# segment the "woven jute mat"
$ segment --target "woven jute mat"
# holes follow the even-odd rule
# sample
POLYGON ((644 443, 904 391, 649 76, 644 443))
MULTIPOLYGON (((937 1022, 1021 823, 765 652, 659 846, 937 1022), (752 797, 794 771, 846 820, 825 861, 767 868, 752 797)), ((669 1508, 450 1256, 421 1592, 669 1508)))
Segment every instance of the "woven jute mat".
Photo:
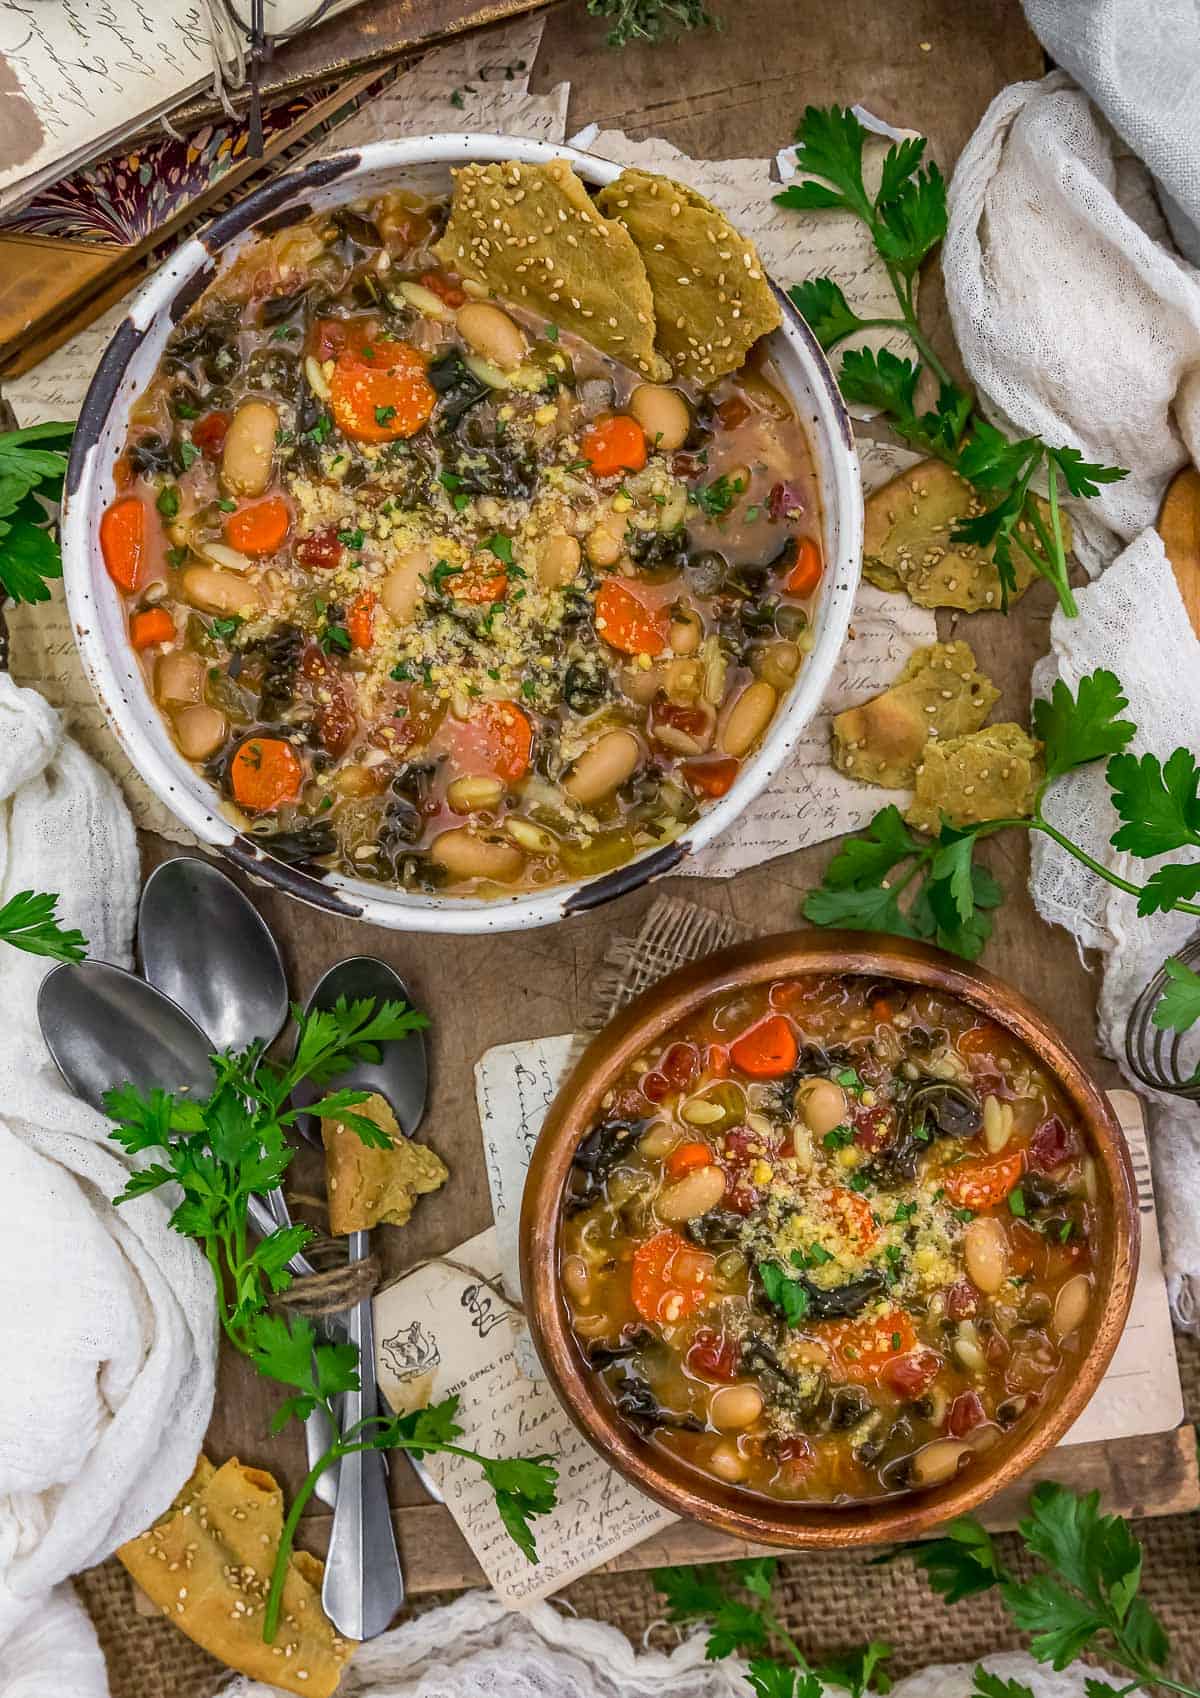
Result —
MULTIPOLYGON (((816 1658, 874 1639, 886 1640, 895 1650, 894 1671, 901 1674, 933 1662, 967 1661, 994 1650, 1016 1648, 1024 1643, 994 1594, 983 1594, 955 1607, 945 1606, 908 1560, 872 1568, 870 1554, 825 1552, 782 1558, 777 1586, 782 1618, 804 1651, 816 1658)), ((138 1614, 132 1581, 114 1559, 76 1578, 75 1585, 94 1622, 107 1659, 113 1698, 212 1698, 229 1674, 161 1617, 138 1614)), ((664 898, 653 904, 636 936, 614 939, 594 984, 585 1024, 600 1028, 633 997, 680 964, 752 935, 752 929, 689 902, 664 898)), ((1195 1682, 1200 1676, 1200 1514, 1143 1520, 1136 1530, 1146 1549, 1142 1588, 1172 1637, 1174 1671, 1195 1682)), ((636 1643, 645 1637, 664 1647, 673 1642, 676 1631, 663 1623, 659 1600, 648 1574, 627 1573, 586 1577, 560 1594, 576 1612, 615 1624, 636 1643)), ((1187 1418, 1200 1420, 1200 1341, 1181 1337, 1178 1342, 1187 1418)), ((1008 1565, 1020 1572, 1019 1540, 1002 1534, 998 1540, 1008 1565)), ((412 1609, 423 1613, 451 1596, 429 1594, 414 1602, 412 1609)))

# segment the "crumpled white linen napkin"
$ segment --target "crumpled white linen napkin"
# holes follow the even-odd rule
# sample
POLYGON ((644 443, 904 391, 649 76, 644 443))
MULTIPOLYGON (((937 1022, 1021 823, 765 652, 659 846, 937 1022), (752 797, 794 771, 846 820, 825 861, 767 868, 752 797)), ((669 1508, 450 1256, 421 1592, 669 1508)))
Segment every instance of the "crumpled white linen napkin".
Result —
MULTIPOLYGON (((474 1591, 410 1621, 360 1648, 343 1675, 337 1698, 660 1698, 747 1698, 746 1663, 739 1658, 705 1661, 706 1632, 694 1632, 670 1652, 636 1650, 620 1631, 599 1621, 574 1617, 544 1600, 521 1612, 507 1612, 493 1593, 474 1591)), ((1057 1674, 1021 1652, 997 1653, 981 1660, 997 1676, 1027 1682, 1037 1698, 1084 1698, 1084 1678, 1094 1672, 1077 1663, 1057 1674)), ((967 1698, 973 1688, 973 1664, 933 1665, 896 1683, 891 1698, 967 1698)), ((238 1676, 221 1690, 221 1698, 276 1698, 279 1689, 238 1676)))
POLYGON ((1197 146, 1196 115, 1200 107, 1200 10, 1194 0, 1023 0, 1029 23, 1055 62, 1084 88, 1128 145, 1153 173, 1176 246, 1189 260, 1200 266, 1200 150, 1197 146))
MULTIPOLYGON (((1175 251, 1144 164, 1129 155, 1084 93, 1057 72, 1039 83, 1016 84, 996 96, 953 174, 944 265, 948 303, 964 360, 986 410, 1012 433, 1038 432, 1053 444, 1073 444, 1088 458, 1130 468, 1130 477, 1071 507, 1081 559, 1099 578, 1078 596, 1080 618, 1053 617, 1051 656, 1034 677, 1034 694, 1046 694, 1059 674, 1073 686, 1083 674, 1106 665, 1123 681, 1139 731, 1135 749, 1165 758, 1178 744, 1200 749, 1200 652, 1154 526, 1167 483, 1200 449, 1200 273, 1175 251)), ((1110 888, 1050 842, 1036 841, 1031 885, 1040 912, 1104 954, 1100 1020, 1102 1042, 1120 1060, 1130 1005, 1166 955, 1197 929, 1186 916, 1137 917, 1133 900, 1110 888)), ((1160 1203, 1168 1286, 1176 1325, 1200 1332, 1200 1107, 1148 1094, 1150 1141, 1160 1203)), ((1108 843, 1118 823, 1109 805, 1103 763, 1096 763, 1050 791, 1049 813, 1072 838, 1119 873, 1143 883, 1149 865, 1118 854, 1108 843)), ((1200 169, 1171 178, 1183 214, 1200 218, 1200 169)), ((1200 64, 1200 36, 1175 43, 1182 61, 1200 64)), ((1081 65, 1097 42, 1076 43, 1081 65)), ((1031 19, 1056 8, 1029 3, 1031 19)), ((1062 0, 1063 16, 1078 9, 1062 0)))
MULTIPOLYGON (((165 1509, 193 1467, 212 1407, 215 1358, 215 1313, 210 1272, 194 1245, 170 1229, 165 1202, 153 1196, 115 1210, 110 1199, 122 1189, 130 1170, 102 1118, 68 1093, 41 1040, 36 1013, 37 987, 53 963, 0 944, 6 1009, 0 1031, 0 1361, 0 1698, 70 1692, 72 1698, 106 1698, 108 1687, 95 1637, 64 1578, 103 1559, 165 1509)), ((93 956, 128 965, 138 883, 138 862, 131 821, 112 780, 63 733, 58 714, 36 693, 0 674, 0 903, 23 889, 58 891, 62 922, 84 931, 93 956)))

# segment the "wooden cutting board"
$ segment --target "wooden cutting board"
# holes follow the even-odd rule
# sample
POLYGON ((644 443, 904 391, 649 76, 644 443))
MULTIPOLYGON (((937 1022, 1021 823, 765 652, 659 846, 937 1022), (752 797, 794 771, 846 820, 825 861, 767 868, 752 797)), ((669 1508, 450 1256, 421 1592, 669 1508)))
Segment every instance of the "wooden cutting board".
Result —
POLYGON ((1193 630, 1200 638, 1200 472, 1188 466, 1176 475, 1169 487, 1159 517, 1157 527, 1172 567, 1193 630))

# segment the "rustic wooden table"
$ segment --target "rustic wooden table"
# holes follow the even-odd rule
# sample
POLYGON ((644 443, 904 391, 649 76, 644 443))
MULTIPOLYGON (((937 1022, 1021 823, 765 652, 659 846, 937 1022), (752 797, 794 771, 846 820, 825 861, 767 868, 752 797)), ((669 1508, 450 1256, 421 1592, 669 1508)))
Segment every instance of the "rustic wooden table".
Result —
MULTIPOLYGON (((571 82, 570 132, 588 122, 667 139, 696 157, 769 157, 789 140, 805 104, 862 102, 884 119, 923 131, 946 174, 990 99, 1008 83, 1041 75, 1045 61, 1014 0, 905 0, 845 0, 833 7, 802 5, 793 0, 725 0, 723 35, 698 35, 657 48, 606 49, 601 21, 587 19, 576 1, 549 11, 534 87, 571 82)), ((488 1045, 574 1029, 599 961, 614 934, 634 931, 652 899, 668 888, 765 931, 796 927, 802 898, 831 856, 824 846, 791 854, 728 882, 686 880, 638 892, 594 914, 536 932, 447 939, 388 932, 309 910, 270 890, 255 889, 255 900, 282 943, 294 993, 302 998, 322 970, 344 955, 373 951, 394 964, 431 1015, 432 1097, 423 1134, 446 1158, 453 1175, 442 1193, 422 1202, 410 1227, 377 1233, 387 1271, 394 1274, 424 1255, 446 1251, 489 1223, 491 1214, 473 1093, 473 1064, 488 1045)), ((1009 894, 986 963, 1052 1011, 1103 1082, 1116 1080, 1115 1069, 1095 1052, 1095 981, 1080 963, 1072 938, 1039 922, 1028 896, 1026 839, 1012 833, 987 847, 987 855, 1009 894)), ((273 1441, 266 1436, 275 1391, 228 1351, 224 1354, 208 1452, 271 1468, 291 1492, 304 1472, 299 1429, 273 1441)), ((944 637, 956 630, 982 644, 987 668, 1003 691, 998 717, 1026 719, 1031 665, 1047 648, 1052 595, 1038 585, 1009 617, 946 618, 944 637)), ((399 1524, 411 1587, 423 1590, 474 1581, 479 1573, 445 1512, 429 1502, 406 1466, 392 1469, 399 1524)), ((1116 1474, 1123 1506, 1190 1507, 1196 1502, 1194 1446, 1171 1439, 1133 1451, 1112 1470, 1098 1456, 1080 1478, 1111 1485, 1116 1474)), ((721 1554, 720 1542, 689 1529, 668 1546, 673 1554, 721 1554)), ((927 319, 945 350, 950 341, 934 277, 924 293, 927 319)), ((321 1550, 329 1522, 325 1513, 308 1518, 305 1542, 321 1550)), ((173 851, 149 837, 144 848, 148 867, 173 851)))

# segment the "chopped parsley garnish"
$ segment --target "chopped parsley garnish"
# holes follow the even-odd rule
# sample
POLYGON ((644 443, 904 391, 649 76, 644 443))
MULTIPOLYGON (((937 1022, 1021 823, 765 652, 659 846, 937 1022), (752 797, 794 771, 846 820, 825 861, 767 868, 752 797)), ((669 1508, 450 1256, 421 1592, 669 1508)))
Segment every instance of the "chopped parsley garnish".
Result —
POLYGON ((893 1223, 902 1223, 911 1219, 917 1213, 917 1205, 914 1201, 898 1204, 893 1219, 893 1223))
POLYGON ((381 427, 385 427, 392 422, 396 415, 396 409, 394 405, 377 405, 374 409, 375 422, 381 427))
POLYGON ((173 519, 178 515, 180 508, 180 497, 178 488, 173 484, 165 484, 158 494, 156 501, 157 510, 164 518, 173 519))
POLYGON ((401 682, 410 681, 413 675, 409 669, 408 664, 402 661, 396 664, 392 669, 389 675, 393 681, 401 682))
POLYGON ((852 1128, 844 1123, 834 1127, 823 1136, 822 1145, 826 1150, 835 1151, 845 1147, 853 1142, 854 1132, 852 1128))
POLYGON ((299 334, 297 327, 288 325, 281 325, 272 330, 270 340, 294 340, 299 334))
POLYGON ((1065 1220, 1059 1229, 1058 1234, 1059 1241, 1063 1243, 1067 1242, 1072 1234, 1073 1226, 1073 1222, 1069 1220, 1065 1220))
POLYGON ((574 473, 587 470, 591 463, 585 459, 576 459, 567 463, 562 469, 568 473, 574 473))
POLYGON ((182 567, 186 562, 189 556, 189 549, 185 547, 170 547, 165 554, 169 565, 177 569, 182 567))
POLYGON ((712 482, 690 492, 690 500, 700 508, 706 517, 717 519, 725 517, 731 510, 747 487, 745 480, 741 478, 732 479, 726 474, 721 474, 712 482))
POLYGON ((1023 1192, 1019 1186, 1008 1195, 1008 1206, 1012 1215, 1023 1219, 1026 1215, 1026 1206, 1023 1192))
POLYGON ((196 419, 201 416, 200 409, 185 400, 179 400, 174 403, 173 410, 175 417, 183 419, 196 419))
POLYGON ((178 445, 178 450, 181 467, 186 472, 199 457, 201 452, 191 441, 181 440, 178 445))
POLYGON ((559 338, 559 329, 556 324, 548 322, 544 328, 544 333, 547 339, 553 342, 558 342, 559 338))
POLYGON ((899 1351, 902 1345, 902 1338, 900 1332, 893 1332, 891 1335, 891 1342, 893 1350, 899 1351))
POLYGON ((430 587, 434 592, 439 594, 443 592, 444 586, 448 579, 462 574, 463 570, 462 566, 454 566, 444 559, 439 559, 432 570, 428 582, 430 587))
POLYGON ((333 806, 333 798, 327 795, 321 799, 319 806, 318 811, 323 812, 327 811, 333 806))
POLYGON ((865 1193, 870 1187, 870 1181, 863 1172, 853 1172, 847 1180, 848 1189, 858 1193, 865 1193))
POLYGON ((330 414, 322 413, 310 429, 304 433, 305 439, 317 444, 321 444, 327 441, 332 433, 333 427, 333 422, 330 414))
POLYGON ((537 695, 537 687, 535 682, 531 679, 525 679, 521 685, 521 694, 523 698, 529 701, 533 701, 537 695))
POLYGON ((483 546, 502 562, 509 566, 513 564, 513 546, 511 537, 500 533, 495 533, 483 542, 483 546))
POLYGON ((236 511, 237 505, 235 501, 225 498, 220 498, 217 503, 218 508, 222 511, 228 513, 236 511))
POLYGON ((212 635, 227 645, 244 622, 242 617, 237 615, 212 618, 209 628, 212 635))
POLYGON ((903 1271, 903 1251, 900 1246, 890 1245, 885 1248, 885 1259, 887 1264, 886 1275, 890 1283, 894 1283, 898 1281, 903 1271))
POLYGON ((351 648, 351 641, 349 633, 345 626, 336 623, 327 625, 320 638, 320 645, 327 654, 335 649, 342 652, 349 652, 351 648))
POLYGON ((758 504, 752 504, 746 511, 744 516, 747 522, 754 522, 760 516, 762 509, 758 504))
POLYGON ((501 675, 498 668, 487 668, 487 676, 494 681, 498 681, 501 675))
POLYGON ((347 548, 357 551, 363 548, 365 540, 365 535, 361 527, 350 530, 338 530, 336 539, 347 548))
POLYGON ((768 1261, 757 1263, 757 1271, 767 1300, 780 1309, 788 1327, 796 1327, 808 1315, 811 1300, 809 1292, 803 1283, 789 1278, 776 1263, 768 1261))
POLYGON ((951 1211, 954 1218, 963 1223, 969 1222, 975 1218, 975 1211, 968 1208, 956 1208, 951 1211))
POLYGON ((846 1090, 858 1091, 863 1088, 861 1079, 857 1071, 851 1068, 847 1068, 837 1072, 834 1076, 836 1082, 846 1090))

